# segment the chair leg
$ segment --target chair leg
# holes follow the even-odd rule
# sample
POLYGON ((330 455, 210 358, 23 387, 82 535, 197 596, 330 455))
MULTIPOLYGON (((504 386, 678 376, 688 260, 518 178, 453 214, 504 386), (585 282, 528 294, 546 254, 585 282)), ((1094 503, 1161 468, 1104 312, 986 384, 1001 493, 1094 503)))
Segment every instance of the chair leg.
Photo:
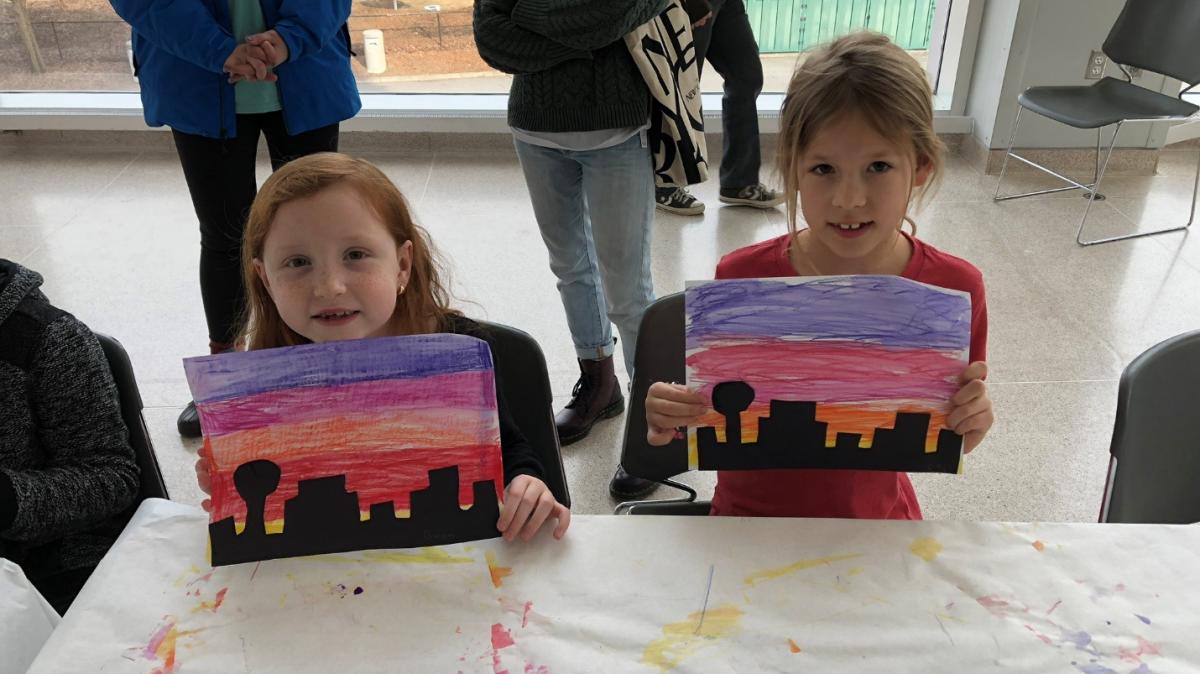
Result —
POLYGON ((695 502, 698 496, 697 492, 690 486, 671 479, 664 478, 655 481, 660 484, 680 490, 688 494, 682 498, 635 501, 628 501, 618 504, 614 510, 614 515, 619 515, 627 513, 632 507, 643 504, 687 503, 695 502))
POLYGON ((1083 233, 1084 225, 1107 164, 1112 152, 1121 123, 1118 122, 1103 165, 1099 168, 1095 189, 1090 191, 1091 195, 1077 231, 1076 242, 1082 246, 1088 246, 1116 241, 1120 241, 1178 231, 1184 231, 1188 229, 1194 220, 1197 200, 1197 194, 1200 189, 1200 157, 1198 160, 1194 180, 1192 199, 1188 219, 1185 224, 1148 231, 1090 240, 1083 240, 1083 233))
MULTIPOLYGON (((1007 150, 1000 174, 993 200, 997 202, 1079 189, 1090 190, 1095 183, 1089 184, 1083 184, 1054 171, 1014 152, 1013 149, 1023 108, 1018 105, 1018 111, 1014 121, 1007 150), (1009 158, 1013 158, 1056 178, 1070 184, 1070 186, 1008 195, 1001 195, 1001 189, 1009 158)), ((1097 175, 1099 172, 1099 161, 1097 157, 1097 175)), ((1099 154, 1099 144, 1097 150, 1099 154)))

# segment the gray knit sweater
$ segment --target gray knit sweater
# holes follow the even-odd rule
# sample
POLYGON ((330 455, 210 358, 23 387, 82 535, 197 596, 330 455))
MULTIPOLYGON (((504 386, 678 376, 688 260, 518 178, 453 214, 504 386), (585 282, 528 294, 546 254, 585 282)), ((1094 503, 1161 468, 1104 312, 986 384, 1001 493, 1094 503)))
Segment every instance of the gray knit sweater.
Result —
POLYGON ((534 132, 570 132, 641 126, 649 118, 650 100, 646 86, 622 38, 625 34, 663 12, 669 0, 474 0, 474 32, 479 55, 495 69, 514 74, 508 105, 509 125, 534 132))
POLYGON ((92 332, 73 316, 52 306, 39 290, 42 276, 13 262, 0 259, 0 554, 21 564, 27 576, 36 581, 56 573, 95 565, 118 534, 138 489, 138 468, 120 412, 118 393, 102 349, 92 332))

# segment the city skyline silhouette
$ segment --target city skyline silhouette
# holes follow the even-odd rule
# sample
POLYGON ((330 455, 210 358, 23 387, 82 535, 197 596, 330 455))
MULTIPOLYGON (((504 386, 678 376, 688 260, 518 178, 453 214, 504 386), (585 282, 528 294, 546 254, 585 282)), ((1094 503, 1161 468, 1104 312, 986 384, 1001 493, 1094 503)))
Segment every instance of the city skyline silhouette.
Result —
POLYGON ((811 401, 770 400, 769 405, 770 415, 758 418, 758 435, 755 443, 744 442, 740 415, 754 402, 754 388, 742 380, 717 383, 712 390, 713 409, 725 417, 725 442, 717 442, 717 428, 710 426, 698 427, 696 433, 698 466, 700 470, 739 470, 793 468, 847 469, 957 473, 960 465, 962 437, 943 427, 938 433, 935 452, 926 452, 926 443, 931 417, 930 413, 897 411, 892 428, 876 426, 870 447, 861 447, 862 433, 837 432, 832 446, 827 444, 830 423, 817 419, 818 403, 811 401))
POLYGON ((235 517, 231 516, 209 524, 213 566, 288 557, 379 548, 400 548, 437 545, 496 537, 499 505, 495 480, 477 480, 472 484, 473 504, 464 508, 459 502, 459 467, 455 465, 429 469, 429 487, 411 491, 409 517, 396 517, 394 500, 369 505, 369 519, 361 519, 358 493, 346 490, 344 473, 297 481, 298 494, 284 502, 283 532, 267 533, 264 513, 266 498, 278 488, 281 472, 278 465, 268 460, 254 460, 241 465, 234 471, 234 486, 246 505, 246 520, 241 534, 237 533, 235 517))

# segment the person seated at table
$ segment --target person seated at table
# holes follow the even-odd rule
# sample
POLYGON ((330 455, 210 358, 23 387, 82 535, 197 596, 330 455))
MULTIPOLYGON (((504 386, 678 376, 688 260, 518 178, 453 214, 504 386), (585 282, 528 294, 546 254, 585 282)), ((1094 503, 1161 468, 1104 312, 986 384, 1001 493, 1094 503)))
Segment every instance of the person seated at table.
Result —
MULTIPOLYGON (((264 184, 251 207, 243 241, 242 256, 247 298, 244 326, 238 342, 251 350, 344 340, 444 332, 474 336, 489 342, 485 328, 450 307, 450 299, 428 234, 413 221, 402 193, 380 170, 368 162, 335 153, 320 153, 297 159, 276 171, 264 184)), ((554 538, 562 538, 570 524, 570 510, 556 499, 541 478, 543 469, 534 451, 510 415, 497 382, 497 403, 506 487, 503 507, 497 525, 505 540, 530 540, 545 523, 555 519, 554 538)), ((209 455, 204 450, 195 467, 201 489, 210 493, 209 455)), ((493 348, 494 360, 504 356, 493 348)))
POLYGON ((118 393, 102 347, 87 326, 70 314, 52 305, 40 290, 42 276, 12 261, 0 259, 0 555, 19 564, 29 579, 59 613, 64 612, 124 526, 137 493, 139 471, 121 414, 118 393))
MULTIPOLYGON (((952 398, 946 426, 964 437, 964 453, 977 447, 993 423, 992 405, 984 383, 987 317, 982 274, 968 262, 941 251, 915 237, 915 224, 909 216, 914 194, 922 197, 941 166, 942 145, 933 128, 932 94, 925 72, 913 58, 881 34, 860 33, 846 36, 808 55, 793 74, 780 117, 778 168, 784 183, 790 233, 731 252, 722 258, 716 270, 717 279, 865 274, 897 275, 932 285, 970 292, 972 306, 969 364, 959 376, 960 389, 952 398), (808 226, 797 232, 797 203, 808 226), (901 231, 905 221, 912 225, 913 235, 901 231)), ((719 472, 712 503, 712 515, 921 519, 921 510, 906 472, 846 470, 782 469, 719 472)), ((645 398, 649 444, 662 446, 672 440, 678 428, 696 423, 708 409, 706 397, 681 385, 655 381, 645 398)))

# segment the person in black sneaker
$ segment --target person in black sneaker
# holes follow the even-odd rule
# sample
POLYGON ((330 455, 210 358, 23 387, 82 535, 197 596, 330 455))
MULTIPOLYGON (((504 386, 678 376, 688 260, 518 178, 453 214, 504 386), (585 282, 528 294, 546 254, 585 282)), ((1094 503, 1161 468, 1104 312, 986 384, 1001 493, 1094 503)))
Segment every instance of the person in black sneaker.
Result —
MULTIPOLYGON (((782 195, 758 182, 761 159, 756 100, 763 86, 763 73, 757 45, 745 8, 744 0, 684 0, 685 4, 691 2, 706 1, 711 5, 712 17, 705 22, 698 22, 694 28, 694 41, 697 59, 702 70, 706 58, 724 79, 724 92, 722 110, 723 152, 720 167, 720 201, 726 204, 759 208, 774 208, 783 202, 782 195)), ((681 215, 698 215, 704 213, 705 205, 682 187, 656 187, 656 205, 659 210, 681 215)))
MULTIPOLYGON (((273 171, 292 159, 317 152, 338 150, 339 123, 354 116, 361 106, 350 60, 350 41, 347 23, 351 3, 290 3, 283 0, 231 0, 227 2, 147 2, 143 0, 109 0, 115 10, 132 28, 132 46, 146 124, 170 127, 201 232, 200 287, 211 353, 231 350, 245 296, 241 273, 240 247, 245 220, 256 192, 256 155, 260 135, 265 137, 273 171)), ((190 401, 177 419, 178 430, 184 437, 200 437, 201 429, 194 403, 190 401)))

